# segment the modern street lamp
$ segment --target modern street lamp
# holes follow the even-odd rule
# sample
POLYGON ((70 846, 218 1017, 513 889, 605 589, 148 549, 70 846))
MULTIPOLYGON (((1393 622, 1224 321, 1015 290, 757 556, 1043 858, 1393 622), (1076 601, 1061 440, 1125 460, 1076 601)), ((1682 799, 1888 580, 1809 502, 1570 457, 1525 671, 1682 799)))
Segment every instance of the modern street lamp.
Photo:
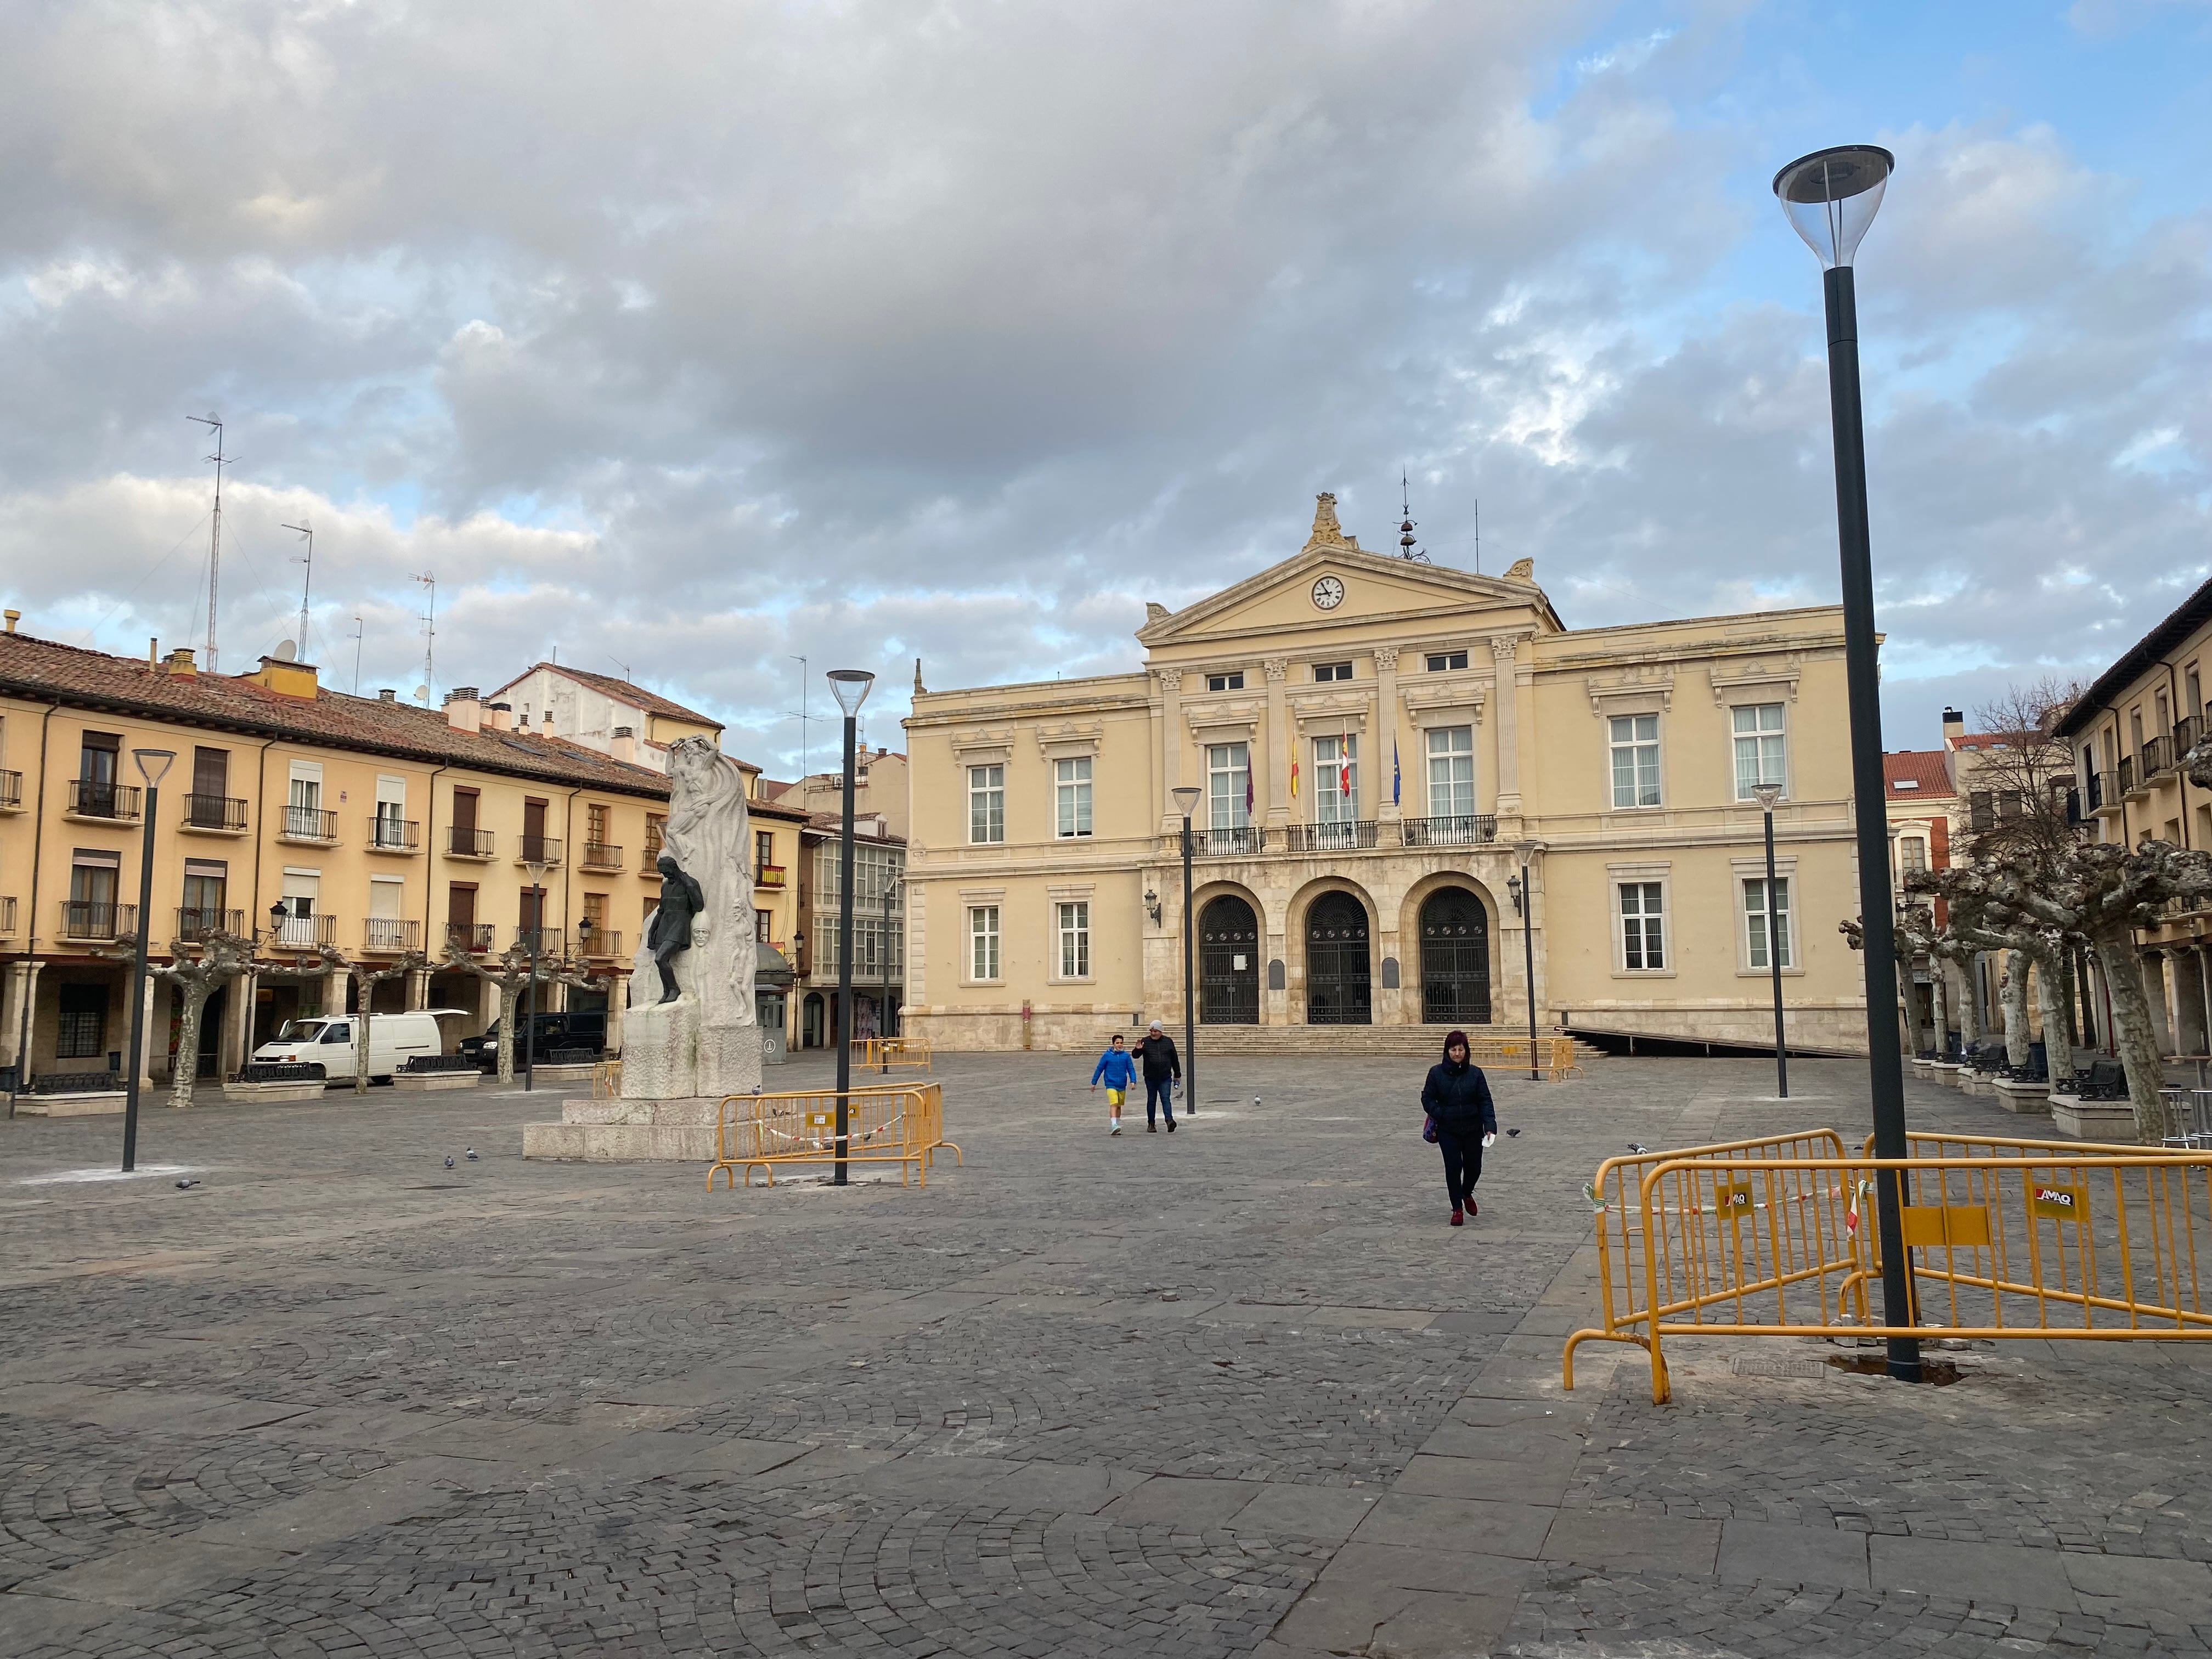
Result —
POLYGON ((1753 792, 1763 810, 1765 860, 1765 904, 1775 1031, 1775 1044, 1778 1098, 1788 1099, 1786 1052, 1779 945, 1780 933, 1777 901, 1777 872, 1773 812, 1783 792, 1780 784, 1763 783, 1754 786, 1753 792))
POLYGON ((154 906, 152 888, 155 830, 158 813, 158 787, 175 758, 174 751, 134 748, 132 758, 146 786, 143 828, 138 925, 131 984, 131 1022, 127 1066, 126 1103, 122 1164, 124 1172, 134 1171, 141 1088, 142 1053, 145 1033, 145 995, 154 906))
POLYGON ((1183 1057, 1185 1106, 1186 1116, 1196 1116, 1194 1018, 1194 919, 1192 913, 1194 843, 1192 817, 1202 792, 1197 786, 1178 786, 1172 792, 1181 814, 1183 882, 1182 923, 1184 1006, 1186 1036, 1183 1057))
POLYGON ((534 1091, 534 1058, 535 1005, 538 978, 538 957, 544 933, 544 892, 542 880, 546 866, 542 857, 525 861, 532 878, 533 926, 528 930, 530 969, 525 994, 528 1000, 528 1012, 523 1017, 525 1085, 526 1091, 534 1091))
POLYGON ((1524 945, 1524 976, 1526 986, 1529 1054, 1530 1081, 1540 1081, 1537 1040, 1536 999, 1534 979, 1533 931, 1533 894, 1529 860, 1535 843, 1525 841, 1510 843, 1520 863, 1519 874, 1508 877, 1507 885, 1518 917, 1522 920, 1524 945))
MULTIPOLYGON (((1869 1051, 1869 1079, 1875 1154, 1887 1159, 1907 1157, 1900 1054, 1878 1028, 1898 1002, 1865 466, 1853 260, 1896 164, 1887 150, 1862 144, 1818 150, 1782 168, 1772 185, 1788 219, 1820 261, 1824 273, 1849 713, 1869 1051)), ((1883 1261, 1884 1321, 1893 1328, 1915 1326, 1910 1269, 1902 1235, 1899 1182, 1896 1171, 1883 1171, 1875 1181, 1878 1231, 1883 1261)), ((1887 1373, 1897 1380, 1917 1382, 1922 1375, 1917 1339, 1895 1336, 1887 1340, 1887 1373)))
POLYGON ((838 1030, 834 1185, 848 1184, 848 1153, 851 1040, 853 1027, 853 949, 855 853, 854 817, 855 804, 857 713, 869 694, 874 676, 870 671, 848 670, 830 671, 827 677, 843 714, 842 786, 840 862, 838 1030))
POLYGON ((887 1075, 889 1067, 888 1040, 891 1035, 891 988, 892 985, 891 927, 893 905, 899 895, 900 874, 886 862, 883 883, 883 929, 880 940, 883 955, 883 986, 878 1036, 881 1074, 887 1075))

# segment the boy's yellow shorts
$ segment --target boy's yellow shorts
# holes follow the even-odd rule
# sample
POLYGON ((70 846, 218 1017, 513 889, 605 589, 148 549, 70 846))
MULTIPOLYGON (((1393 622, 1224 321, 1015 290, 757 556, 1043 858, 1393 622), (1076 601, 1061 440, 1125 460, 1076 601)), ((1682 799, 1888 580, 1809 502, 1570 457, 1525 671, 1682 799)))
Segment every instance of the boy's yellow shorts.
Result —
POLYGON ((1109 1103, 1114 1108, 1118 1108, 1124 1104, 1127 1091, 1122 1089, 1109 1087, 1107 1092, 1109 1103))

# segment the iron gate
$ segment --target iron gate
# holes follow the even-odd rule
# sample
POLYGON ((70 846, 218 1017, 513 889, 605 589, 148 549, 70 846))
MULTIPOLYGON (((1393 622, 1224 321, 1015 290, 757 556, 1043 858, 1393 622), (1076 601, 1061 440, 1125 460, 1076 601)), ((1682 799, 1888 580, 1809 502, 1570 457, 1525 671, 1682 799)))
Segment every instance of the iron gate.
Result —
POLYGON ((1371 1024, 1369 921, 1363 905, 1349 894, 1331 891, 1316 899, 1309 912, 1307 934, 1307 1021, 1314 1024, 1371 1024))
POLYGON ((1464 889, 1447 888, 1432 894, 1422 905, 1419 921, 1421 949, 1420 967, 1425 1024, 1462 1026, 1488 1024, 1492 1020, 1488 915, 1479 898, 1464 889))

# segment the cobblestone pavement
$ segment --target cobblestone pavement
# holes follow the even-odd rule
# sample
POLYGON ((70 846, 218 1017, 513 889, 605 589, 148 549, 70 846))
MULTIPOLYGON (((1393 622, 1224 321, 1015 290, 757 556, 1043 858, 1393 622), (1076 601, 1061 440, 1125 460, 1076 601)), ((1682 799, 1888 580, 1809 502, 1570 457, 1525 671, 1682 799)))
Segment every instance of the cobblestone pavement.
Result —
MULTIPOLYGON (((1962 1352, 1956 1387, 1915 1389, 1830 1371, 1807 1345, 1670 1345, 1677 1403, 1653 1407, 1640 1354, 1598 1344, 1561 1393, 1560 1340, 1593 1311, 1587 1178, 1608 1152, 1831 1124, 1855 1140, 1867 1127, 1856 1067, 1800 1061, 1787 1103, 1757 1062, 1613 1060, 1564 1085, 1496 1079, 1505 1124, 1471 1226, 1448 1230, 1437 1158, 1419 1142, 1412 1062, 1222 1061, 1206 1069, 1212 1104, 1174 1134, 1108 1136, 1084 1055, 947 1059, 948 1124, 968 1153, 922 1188, 805 1182, 708 1196, 696 1166, 525 1164, 519 1128, 556 1106, 504 1091, 148 1113, 137 1180, 56 1180, 112 1164, 118 1119, 17 1120, 0 1138, 0 1655, 31 1656, 659 1655, 1433 1656, 2195 1654, 2212 1636, 2206 1364, 2178 1346, 2024 1344, 1962 1352)), ((2016 1130, 1992 1105, 1913 1083, 1909 1108, 1923 1127, 2016 1130)), ((794 1085, 826 1074, 812 1056, 785 1068, 794 1085)))

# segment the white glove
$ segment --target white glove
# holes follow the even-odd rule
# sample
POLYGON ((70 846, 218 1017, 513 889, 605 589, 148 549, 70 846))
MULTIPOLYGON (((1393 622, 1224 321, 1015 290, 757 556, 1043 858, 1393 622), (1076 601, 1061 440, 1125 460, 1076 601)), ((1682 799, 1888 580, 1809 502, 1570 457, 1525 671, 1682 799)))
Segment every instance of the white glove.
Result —
POLYGON ((1497 1139, 1495 1132, 1486 1133, 1481 1138, 1480 1146, 1485 1149, 1488 1149, 1493 1146, 1497 1139))

